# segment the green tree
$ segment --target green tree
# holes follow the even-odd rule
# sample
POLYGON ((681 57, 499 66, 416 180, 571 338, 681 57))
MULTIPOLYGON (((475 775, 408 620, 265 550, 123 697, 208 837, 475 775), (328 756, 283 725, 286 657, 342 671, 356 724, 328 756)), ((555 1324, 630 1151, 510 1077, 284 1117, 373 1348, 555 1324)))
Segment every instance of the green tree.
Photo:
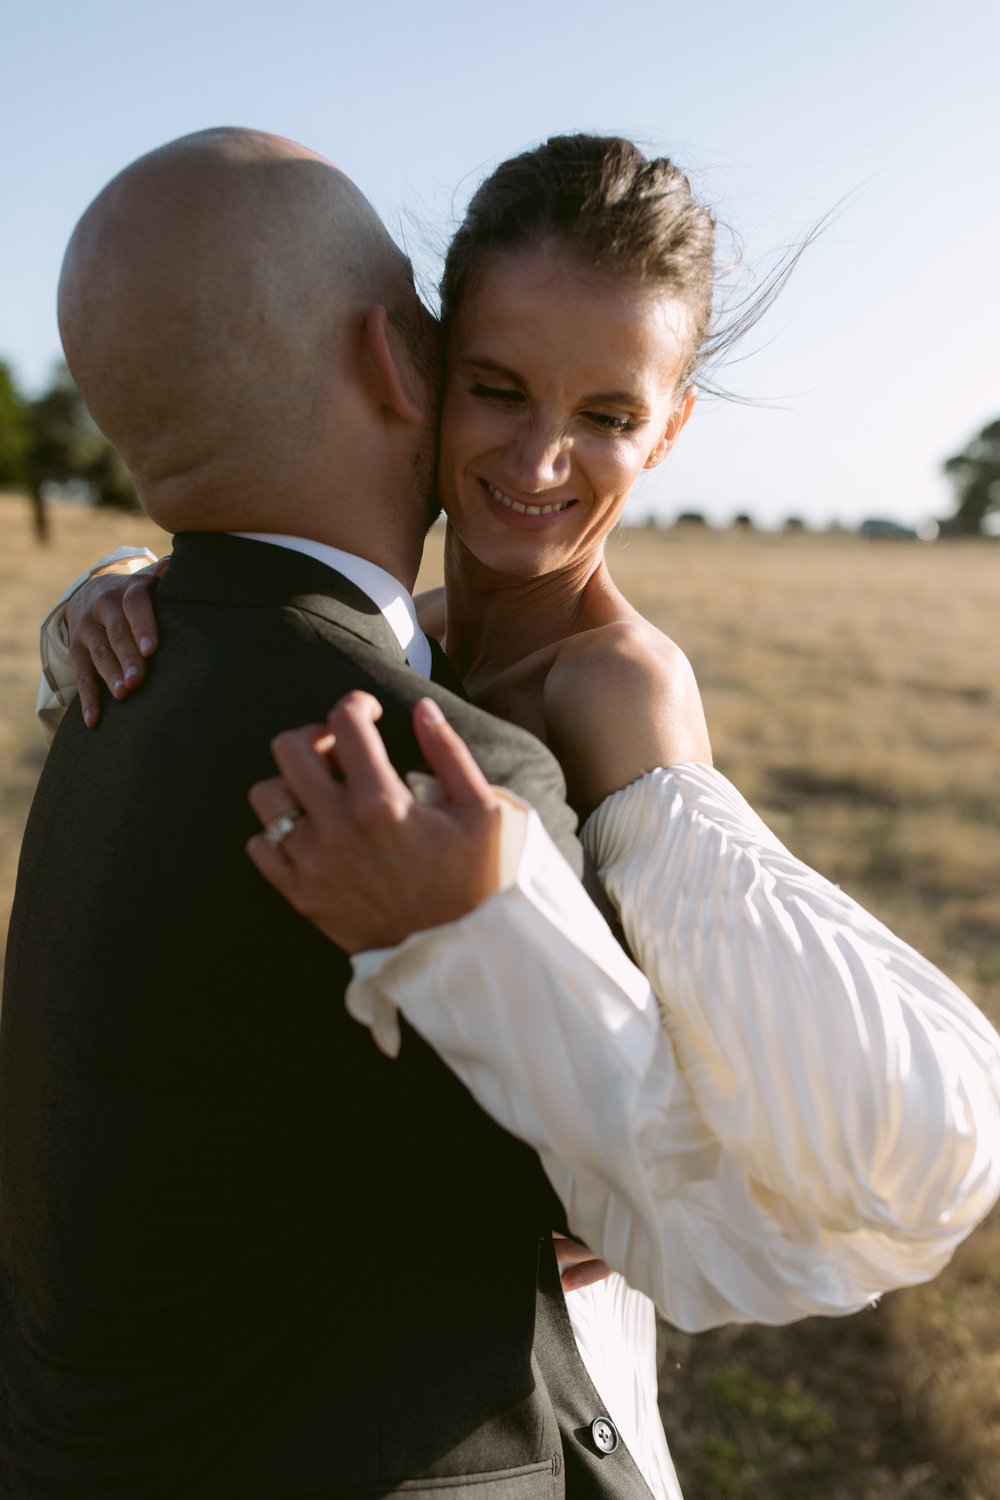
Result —
POLYGON ((48 541, 48 520, 45 494, 47 485, 81 480, 88 486, 96 503, 126 509, 138 508, 138 501, 124 462, 95 425, 65 363, 57 366, 46 390, 36 398, 26 400, 18 390, 10 368, 0 360, 0 486, 23 488, 32 502, 36 533, 40 542, 48 541))
POLYGON ((44 543, 48 540, 47 514, 40 486, 32 486, 31 479, 34 452, 37 446, 37 435, 32 403, 26 401, 18 390, 9 366, 0 362, 0 485, 28 490, 32 506, 35 531, 39 542, 44 543))
POLYGON ((23 464, 28 445, 28 434, 24 401, 17 389, 12 372, 7 364, 0 360, 0 488, 19 486, 23 481, 23 464))
POLYGON ((954 516, 942 524, 943 532, 976 534, 982 531, 985 518, 991 511, 1000 511, 1000 418, 988 424, 970 441, 962 452, 947 459, 943 466, 955 489, 957 506, 954 516))
POLYGON ((99 435, 100 443, 93 457, 87 465, 83 475, 95 490, 97 504, 124 510, 134 510, 139 508, 139 502, 127 468, 123 460, 111 443, 99 435))
POLYGON ((48 541, 48 512, 46 502, 46 486, 80 480, 88 486, 96 503, 134 510, 139 504, 123 461, 94 424, 65 363, 56 367, 47 389, 39 397, 26 401, 19 395, 8 367, 0 362, 0 483, 25 488, 32 504, 36 533, 40 542, 48 541))
POLYGON ((26 482, 32 489, 48 482, 63 483, 85 476, 86 470, 95 462, 100 446, 104 441, 87 413, 81 396, 66 366, 62 363, 55 370, 48 389, 40 396, 27 403, 29 442, 24 468, 26 482))
POLYGON ((47 390, 40 396, 28 402, 26 408, 28 441, 22 464, 22 482, 27 488, 34 507, 36 532, 41 543, 48 540, 48 525, 45 486, 52 483, 63 484, 70 480, 85 477, 85 469, 96 457, 95 428, 65 364, 57 367, 47 390))

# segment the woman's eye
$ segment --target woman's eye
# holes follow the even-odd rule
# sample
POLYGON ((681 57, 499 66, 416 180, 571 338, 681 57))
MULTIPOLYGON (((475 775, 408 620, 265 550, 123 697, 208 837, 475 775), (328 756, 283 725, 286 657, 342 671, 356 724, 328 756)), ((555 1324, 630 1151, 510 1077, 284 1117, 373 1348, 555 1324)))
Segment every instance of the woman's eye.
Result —
POLYGON ((524 398, 523 394, 517 389, 492 387, 481 383, 477 383, 471 387, 471 393, 478 398, 503 404, 515 404, 523 402, 524 398))
POLYGON ((631 419, 625 416, 598 412, 591 412, 586 414, 590 421, 603 430, 614 433, 622 433, 630 430, 635 425, 631 419))

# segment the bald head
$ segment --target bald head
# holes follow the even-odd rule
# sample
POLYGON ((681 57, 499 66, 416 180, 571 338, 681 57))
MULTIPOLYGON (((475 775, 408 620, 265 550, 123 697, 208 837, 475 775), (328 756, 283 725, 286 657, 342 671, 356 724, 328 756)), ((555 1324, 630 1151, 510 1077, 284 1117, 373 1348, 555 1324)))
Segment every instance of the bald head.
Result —
POLYGON ((378 302, 403 319, 417 315, 409 265, 360 191, 328 161, 294 142, 257 132, 219 128, 183 138, 136 161, 111 182, 82 216, 66 252, 59 290, 59 322, 69 366, 97 423, 121 451, 148 512, 169 529, 248 527, 263 524, 253 501, 281 485, 313 483, 343 384, 355 378, 360 323, 367 308, 378 302))

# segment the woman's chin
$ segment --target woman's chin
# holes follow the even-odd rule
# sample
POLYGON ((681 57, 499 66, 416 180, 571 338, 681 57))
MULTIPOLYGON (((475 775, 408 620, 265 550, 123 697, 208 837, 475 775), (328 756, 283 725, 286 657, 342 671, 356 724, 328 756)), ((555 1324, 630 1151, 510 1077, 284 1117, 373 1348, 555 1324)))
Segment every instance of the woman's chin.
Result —
POLYGON ((473 568, 477 566, 490 572, 527 580, 543 576, 558 569, 562 560, 560 549, 542 544, 536 536, 510 534, 494 534, 494 528, 485 529, 458 525, 449 517, 448 522, 448 542, 452 545, 453 555, 473 568))
POLYGON ((514 524, 485 513, 477 523, 467 516, 448 516, 448 528, 452 541, 457 541, 463 554, 467 554, 471 562, 489 571, 528 580, 558 571, 570 561, 573 546, 567 546, 566 537, 557 539, 553 534, 556 527, 516 524, 524 518, 517 517, 514 524))

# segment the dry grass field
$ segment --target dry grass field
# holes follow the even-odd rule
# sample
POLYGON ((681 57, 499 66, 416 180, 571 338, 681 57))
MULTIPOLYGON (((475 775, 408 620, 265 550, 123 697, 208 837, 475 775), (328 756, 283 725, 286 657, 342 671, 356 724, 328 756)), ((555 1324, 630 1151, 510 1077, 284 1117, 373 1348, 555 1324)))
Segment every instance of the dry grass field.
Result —
MULTIPOLYGON (((677 529, 624 532, 613 544, 613 571, 632 601, 685 647, 701 680, 718 762, 795 852, 838 882, 956 978, 1000 1022, 1000 676, 996 645, 1000 620, 1000 545, 874 543, 838 536, 722 534, 677 529)), ((727 1330, 694 1338, 663 1329, 661 1378, 664 1419, 688 1500, 995 1500, 1000 1494, 1000 1217, 994 1215, 932 1286, 886 1298, 879 1309, 844 1320, 812 1320, 787 1330, 727 1330)), ((54 545, 43 553, 31 543, 26 505, 0 499, 0 747, 6 772, 0 792, 0 928, 5 932, 20 833, 44 749, 32 719, 37 621, 48 604, 89 560, 123 540, 161 541, 145 521, 63 507, 53 517, 54 545)), ((439 541, 432 538, 424 581, 439 578, 439 541)))

